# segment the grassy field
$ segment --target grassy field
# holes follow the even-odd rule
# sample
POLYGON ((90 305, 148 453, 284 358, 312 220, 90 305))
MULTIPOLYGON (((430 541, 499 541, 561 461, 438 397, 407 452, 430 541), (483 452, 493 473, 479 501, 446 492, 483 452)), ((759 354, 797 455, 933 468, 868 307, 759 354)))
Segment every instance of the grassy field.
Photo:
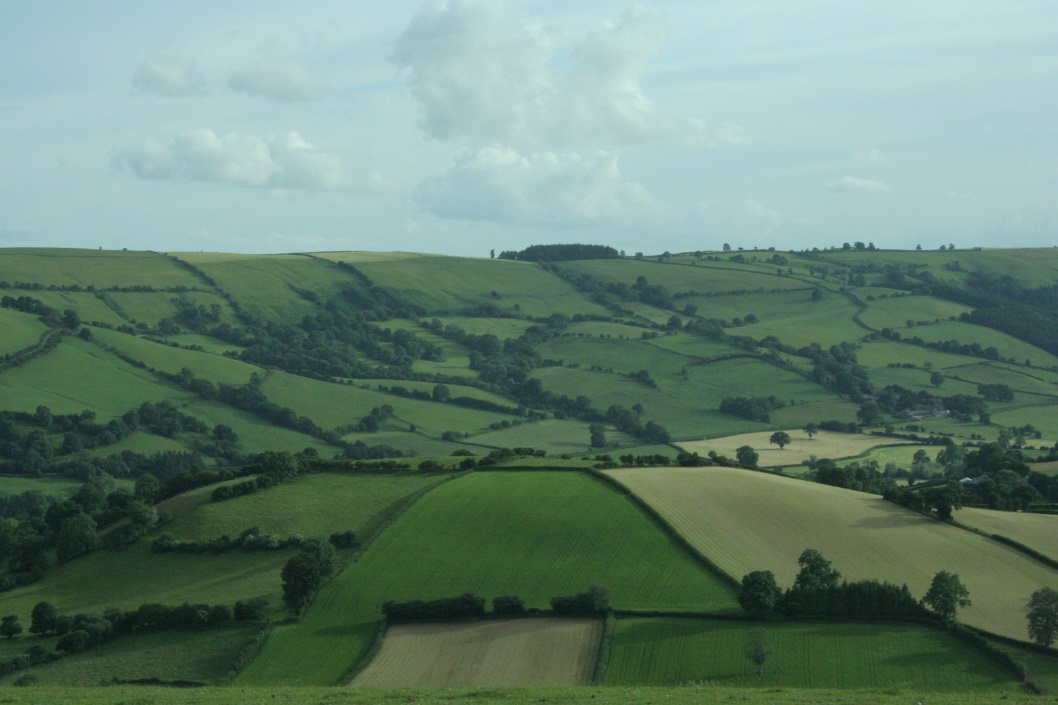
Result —
POLYGON ((307 536, 326 537, 333 533, 354 530, 358 536, 364 537, 376 530, 409 495, 442 481, 445 476, 412 474, 406 475, 363 475, 320 473, 301 477, 296 480, 268 490, 222 502, 208 502, 161 528, 179 539, 211 538, 225 534, 233 536, 252 526, 258 526, 263 533, 284 536, 297 533, 307 536))
POLYGON ((275 451, 297 452, 309 448, 315 448, 322 457, 332 458, 340 449, 316 438, 288 429, 272 426, 252 414, 226 406, 216 401, 194 401, 180 410, 199 419, 211 426, 221 424, 226 425, 235 430, 244 449, 254 452, 275 451))
POLYGON ((1012 358, 1017 364, 1029 360, 1034 367, 1058 367, 1058 357, 1017 339, 993 329, 968 323, 946 321, 935 325, 918 326, 900 331, 904 337, 919 337, 928 342, 940 342, 954 339, 965 344, 976 342, 983 348, 996 347, 1001 359, 1012 358))
MULTIPOLYGON (((170 631, 127 635, 84 652, 32 669, 29 673, 36 678, 35 684, 45 686, 97 686, 113 679, 144 679, 155 678, 166 681, 181 680, 215 683, 223 680, 240 650, 259 627, 255 625, 240 624, 201 631, 170 631)), ((11 674, 0 678, 0 686, 9 686, 26 672, 11 674)), ((40 639, 27 637, 18 639, 27 648, 40 639)))
POLYGON ((9 309, 0 309, 0 327, 3 331, 3 335, 0 339, 0 356, 13 353, 36 344, 44 332, 49 328, 35 316, 9 309))
POLYGON ((9 495, 14 495, 29 491, 39 491, 46 495, 57 496, 67 496, 77 491, 83 483, 75 480, 58 477, 33 477, 14 475, 0 476, 0 492, 9 495))
POLYGON ((1026 692, 1014 692, 998 695, 995 691, 943 693, 927 689, 880 688, 854 691, 786 688, 750 689, 699 683, 681 687, 642 687, 586 686, 534 688, 455 688, 345 689, 338 691, 331 687, 294 687, 266 688, 244 687, 177 689, 160 687, 120 686, 105 688, 52 688, 40 687, 4 688, 2 695, 11 705, 116 705, 120 703, 149 703, 156 705, 253 705, 272 700, 289 705, 332 705, 337 700, 346 705, 407 705, 410 701, 420 705, 541 705, 574 705, 589 701, 594 705, 627 705, 631 703, 664 703, 668 705, 712 705, 737 702, 746 705, 905 705, 921 702, 931 705, 994 705, 998 696, 1007 705, 1037 705, 1051 700, 1026 692))
POLYGON ((955 519, 961 524, 978 530, 986 534, 998 534, 1018 542, 1054 559, 1058 560, 1058 547, 1055 543, 1055 538, 1058 534, 1058 515, 1049 515, 1001 511, 966 507, 955 514, 955 519))
POLYGON ((811 457, 837 459, 861 455, 880 444, 893 441, 863 434, 846 434, 821 431, 811 438, 801 430, 794 430, 788 433, 792 441, 782 449, 768 442, 772 432, 767 431, 679 443, 680 447, 689 452, 696 452, 704 456, 711 450, 734 459, 737 448, 747 445, 754 449, 759 455, 758 465, 762 467, 797 465, 811 457))
POLYGON ((817 548, 848 579, 878 579, 907 584, 915 596, 924 595, 934 574, 941 569, 956 573, 968 588, 973 605, 959 612, 960 621, 1006 636, 1027 639, 1024 607, 1030 594, 1043 586, 1058 587, 1058 572, 1047 568, 1016 551, 985 538, 904 509, 877 496, 759 472, 722 468, 618 469, 609 473, 651 504, 696 547, 730 575, 740 577, 753 570, 772 570, 783 587, 791 584, 798 569, 797 558, 805 548, 817 548))
POLYGON ((514 619, 452 624, 416 624, 391 626, 387 631, 381 650, 366 669, 353 680, 352 685, 359 687, 485 687, 583 685, 589 682, 594 669, 602 630, 601 621, 588 619, 514 619))
POLYGON ((742 269, 720 268, 712 266, 680 266, 645 260, 630 260, 608 259, 604 260, 590 260, 562 263, 561 268, 565 271, 587 274, 605 282, 616 282, 634 285, 639 276, 646 276, 650 284, 662 284, 672 293, 684 293, 694 291, 706 293, 720 293, 736 291, 755 291, 761 288, 765 291, 804 288, 804 283, 797 280, 742 269))
POLYGON ((1052 397, 1058 397, 1058 383, 1038 376, 1047 372, 1023 368, 1013 369, 1007 366, 988 363, 979 363, 948 370, 948 374, 961 378, 972 384, 1005 384, 1013 390, 1052 397))
MULTIPOLYGON (((607 452, 589 448, 590 434, 589 423, 580 421, 549 419, 476 435, 468 440, 476 444, 501 448, 527 447, 544 450, 550 455, 570 454, 575 455, 590 452, 607 452)), ((636 438, 607 427, 606 440, 622 447, 633 446, 639 443, 636 438)))
POLYGON ((107 353, 95 345, 75 337, 67 337, 56 349, 19 367, 7 370, 0 374, 0 404, 4 409, 32 412, 40 405, 48 406, 53 413, 68 414, 90 409, 96 412, 100 421, 104 422, 144 403, 168 400, 178 404, 191 398, 190 393, 160 382, 148 372, 137 368, 107 353))
POLYGON ((361 659, 374 639, 382 603, 388 600, 429 599, 472 592, 489 599, 498 595, 519 595, 530 607, 546 607, 551 597, 581 592, 593 584, 608 585, 614 606, 631 608, 734 609, 734 595, 724 583, 698 566, 626 498, 579 472, 480 472, 442 485, 417 502, 352 565, 324 587, 300 624, 277 627, 260 655, 237 680, 239 685, 290 684, 334 684, 361 659))
POLYGON ((857 352, 857 358, 860 364, 868 368, 886 368, 890 363, 899 364, 911 364, 922 367, 943 370, 953 367, 958 367, 979 361, 979 358, 941 352, 903 342, 877 340, 862 344, 857 352))
POLYGON ((939 446, 908 444, 906 445, 878 446, 870 450, 865 457, 839 461, 837 465, 842 466, 857 462, 876 461, 879 465, 880 469, 884 469, 884 465, 891 462, 902 468, 909 469, 913 463, 915 453, 921 450, 925 451, 931 459, 937 455, 939 446))
POLYGON ((895 624, 755 623, 686 618, 634 618, 617 620, 606 677, 607 685, 674 685, 703 682, 724 686, 815 688, 897 688, 915 691, 994 691, 1011 694, 1021 690, 1014 678, 980 653, 934 628, 895 624), (763 676, 756 675, 756 667, 745 653, 753 631, 762 629, 769 654, 763 676))
POLYGON ((93 334, 96 339, 155 369, 172 374, 178 373, 183 367, 192 370, 196 376, 210 381, 216 384, 225 383, 235 385, 247 384, 252 373, 264 374, 263 368, 219 355, 205 352, 196 352, 164 345, 132 335, 98 328, 93 334))
MULTIPOLYGON (((923 321, 932 322, 948 319, 953 316, 957 317, 962 313, 972 311, 971 307, 928 296, 905 296, 867 301, 867 309, 860 314, 860 319, 869 326, 878 330, 888 327, 898 330, 905 334, 906 322, 910 320, 918 323, 923 321)), ((865 299, 857 292, 858 298, 865 299)), ((907 336, 914 333, 906 332, 907 336)))
POLYGON ((606 310, 581 295, 567 283, 533 264, 521 262, 454 257, 421 256, 396 260, 372 262, 359 262, 354 265, 377 286, 388 290, 409 302, 422 307, 432 314, 456 314, 469 307, 492 306, 500 310, 530 316, 546 316, 557 312, 572 316, 576 314, 607 315, 606 310))
POLYGON ((159 253, 45 248, 0 248, 0 271, 6 281, 51 284, 65 286, 76 285, 100 288, 115 286, 149 286, 164 288, 180 286, 193 287, 202 284, 193 275, 178 267, 159 253))

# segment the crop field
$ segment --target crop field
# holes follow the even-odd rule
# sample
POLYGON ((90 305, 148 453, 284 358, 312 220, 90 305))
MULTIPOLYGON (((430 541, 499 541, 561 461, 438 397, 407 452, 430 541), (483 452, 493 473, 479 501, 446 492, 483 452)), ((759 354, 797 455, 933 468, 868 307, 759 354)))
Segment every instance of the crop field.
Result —
POLYGON ((39 321, 37 317, 9 309, 0 309, 0 327, 3 331, 3 335, 0 339, 0 355, 13 353, 36 344, 40 338, 48 329, 46 325, 39 321))
POLYGON ((658 684, 676 685, 697 682, 765 688, 898 688, 919 691, 995 691, 1017 693, 1018 685, 1014 678, 979 652, 934 628, 897 624, 756 623, 686 618, 635 618, 617 620, 606 677, 606 685, 658 684), (770 652, 763 677, 756 675, 756 667, 745 653, 753 631, 762 629, 766 646, 770 652))
POLYGON ((264 533, 284 537, 297 533, 307 537, 326 537, 334 533, 352 530, 360 537, 365 537, 377 529, 408 496, 443 481, 446 476, 413 474, 399 475, 363 475, 328 473, 315 473, 267 490, 221 502, 207 502, 160 528, 182 540, 203 539, 224 535, 235 536, 245 529, 256 526, 264 533))
POLYGON ((144 363, 149 367, 173 374, 178 373, 183 368, 191 369, 196 376, 210 381, 216 384, 225 383, 233 385, 240 385, 248 383, 253 373, 264 374, 263 368, 219 355, 171 347, 132 335, 98 328, 93 334, 100 342, 119 350, 133 359, 144 363))
POLYGON ((18 614, 21 622, 28 626, 32 607, 40 601, 49 601, 63 614, 87 613, 102 614, 106 608, 133 609, 145 603, 176 605, 186 602, 216 604, 261 596, 268 598, 272 609, 281 605, 280 572, 292 551, 233 551, 219 555, 202 554, 152 553, 146 541, 141 541, 122 549, 101 549, 56 567, 38 582, 0 594, 0 614, 18 614))
POLYGON ((100 421, 104 422, 142 404, 167 400, 177 403, 190 399, 192 395, 178 388, 160 382, 148 372, 129 365, 92 344, 75 337, 67 337, 56 349, 21 366, 4 371, 0 376, 0 395, 5 409, 32 412, 40 405, 48 406, 54 413, 65 414, 90 409, 97 412, 100 421))
POLYGON ((759 454, 758 465, 762 467, 797 465, 811 457, 836 459, 858 456, 887 441, 870 435, 836 433, 821 431, 811 438, 801 430, 789 431, 791 442, 782 449, 768 442, 772 432, 767 431, 678 443, 680 447, 689 452, 696 452, 703 456, 711 450, 734 459, 736 449, 747 444, 759 454))
POLYGON ((1058 367, 1058 357, 1029 344, 993 329, 968 323, 947 321, 935 325, 919 326, 901 331, 905 337, 919 337, 928 342, 940 342, 954 339, 965 344, 976 342, 983 348, 994 347, 998 350, 999 356, 1005 360, 1011 357, 1017 364, 1029 360, 1035 367, 1058 367))
POLYGON ((115 286, 152 286, 162 288, 181 286, 191 287, 201 284, 194 276, 175 265, 161 254, 149 252, 99 251, 98 250, 5 248, 0 253, 0 271, 6 281, 62 285, 94 286, 100 288, 115 286))
POLYGON ((416 624, 391 626, 387 631, 381 650, 365 670, 353 680, 352 685, 360 687, 469 687, 568 685, 583 685, 589 682, 593 671, 602 630, 601 621, 596 619, 515 619, 453 624, 416 624))
MULTIPOLYGON (((929 296, 904 296, 866 301, 867 309, 859 315, 863 322, 874 329, 892 328, 905 333, 906 323, 909 319, 917 323, 923 321, 930 322, 947 320, 951 317, 957 317, 962 313, 972 311, 971 307, 929 296)), ((857 296, 863 300, 862 296, 857 291, 857 296)), ((914 335, 911 331, 906 335, 914 335)))
POLYGON ((857 352, 857 358, 860 364, 869 368, 886 368, 890 363, 899 364, 911 364, 922 367, 940 370, 967 365, 980 360, 970 356, 946 353, 906 343, 892 341, 878 340, 862 344, 857 352))
POLYGON ((502 311, 516 311, 528 316, 547 316, 556 312, 571 316, 577 314, 608 315, 606 309, 589 301, 564 281, 533 264, 502 260, 488 260, 468 258, 424 256, 393 261, 356 263, 356 267, 377 286, 386 289, 433 314, 456 313, 468 307, 493 306, 502 311))
POLYGON ((1025 603, 1031 593, 1043 586, 1058 588, 1058 573, 1020 553, 988 539, 904 509, 877 496, 764 473, 726 468, 617 469, 609 473, 658 510, 679 532, 730 576, 740 577, 754 570, 773 570, 781 586, 791 585, 798 568, 797 558, 805 548, 817 548, 848 579, 875 579, 907 584, 914 596, 924 595, 935 573, 943 569, 958 574, 968 589, 973 605, 959 612, 960 621, 1006 636, 1026 640, 1025 603))
POLYGON ((195 401, 180 410, 202 420, 210 426, 221 424, 231 427, 238 435, 241 443, 245 449, 252 449, 256 452, 275 451, 297 452, 309 448, 314 448, 325 458, 333 457, 339 449, 319 439, 289 429, 268 425, 259 418, 247 412, 232 408, 215 401, 195 401))
POLYGON ((491 423, 514 419, 514 416, 467 408, 451 404, 406 398, 369 389, 320 381, 280 372, 273 372, 260 387, 269 400, 281 406, 291 408, 300 416, 305 416, 327 429, 358 422, 374 408, 389 404, 395 411, 385 426, 389 430, 404 430, 413 424, 420 430, 438 437, 445 430, 479 431, 488 428, 491 423))
MULTIPOLYGON (((214 682, 222 681, 239 651, 259 627, 253 625, 238 624, 201 631, 179 630, 148 633, 133 633, 55 662, 33 668, 29 673, 36 678, 35 684, 51 686, 97 686, 112 679, 126 679, 130 680, 156 678, 164 681, 183 680, 214 682)), ((10 686, 22 673, 17 672, 0 678, 0 686, 10 686)), ((23 648, 40 641, 36 638, 21 638, 14 641, 25 642, 23 648)))
POLYGON ((1018 542, 1054 559, 1058 560, 1058 545, 1055 540, 1058 535, 1058 515, 1050 515, 992 510, 980 508, 965 507, 954 514, 955 520, 964 525, 978 530, 986 534, 997 534, 1018 542))
POLYGON ((364 552, 358 561, 325 585, 300 624, 277 627, 259 656, 236 680, 239 685, 336 683, 364 656, 374 639, 382 603, 388 600, 431 599, 471 592, 488 599, 501 595, 518 595, 530 607, 546 607, 552 596, 575 594, 596 583, 608 586, 614 607, 668 609, 734 609, 734 594, 719 578, 701 568, 627 498, 580 472, 479 472, 439 486, 417 502, 364 552))

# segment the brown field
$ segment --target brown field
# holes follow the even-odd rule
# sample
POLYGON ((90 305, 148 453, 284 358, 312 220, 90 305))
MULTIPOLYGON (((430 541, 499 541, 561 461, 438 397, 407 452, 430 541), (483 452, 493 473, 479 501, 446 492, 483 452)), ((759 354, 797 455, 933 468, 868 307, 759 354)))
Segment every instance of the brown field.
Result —
POLYGON ((737 448, 749 444, 759 455, 758 465, 762 467, 797 465, 811 457, 837 459, 858 456, 877 446, 894 444, 883 439, 870 435, 836 433, 820 431, 811 439, 801 430, 786 430, 792 441, 782 449, 768 442, 773 431, 756 432, 696 441, 682 442, 677 445, 687 452, 696 452, 705 457, 710 450, 734 459, 737 448))
POLYGON ((1051 515, 1002 511, 974 508, 964 508, 955 512, 954 517, 960 523, 988 534, 998 534, 1018 542, 1054 559, 1058 559, 1058 515, 1051 515))
POLYGON ((686 539, 727 573, 737 578, 755 570, 773 570, 781 587, 790 586, 798 569, 797 558, 805 548, 817 548, 848 579, 877 579, 908 585, 914 596, 924 595, 935 573, 943 569, 958 574, 969 591, 973 605, 959 612, 960 621, 1007 636, 1026 640, 1025 605, 1030 594, 1044 585, 1058 589, 1058 573, 995 541, 909 511, 872 495, 769 474, 728 468, 637 468, 611 471, 611 475, 657 509, 686 539))
POLYGON ((578 619, 533 619, 494 620, 453 624, 416 624, 391 626, 386 633, 381 650, 364 671, 353 680, 352 685, 362 687, 431 687, 581 685, 589 683, 595 664, 602 628, 600 620, 578 619))

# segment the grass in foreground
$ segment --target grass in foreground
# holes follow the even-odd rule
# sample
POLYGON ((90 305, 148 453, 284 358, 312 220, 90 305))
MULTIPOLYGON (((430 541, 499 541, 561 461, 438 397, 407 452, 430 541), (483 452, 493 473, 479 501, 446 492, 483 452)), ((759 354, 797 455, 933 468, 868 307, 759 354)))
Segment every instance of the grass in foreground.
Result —
POLYGON ((1018 690, 1015 679, 978 652, 934 628, 895 624, 755 623, 702 619, 636 618, 618 620, 606 678, 608 685, 704 683, 761 687, 847 688, 852 689, 889 687, 944 691, 1018 690), (754 630, 762 629, 768 654, 763 677, 756 675, 756 667, 745 651, 754 630))
POLYGON ((359 560, 326 585, 300 624, 277 627, 257 659, 237 679, 238 684, 335 684, 357 664, 373 643, 381 615, 379 610, 386 600, 432 599, 472 592, 487 599, 502 595, 519 595, 529 607, 547 607, 552 596, 575 594, 595 584, 608 585, 615 607, 696 610, 736 609, 733 593, 721 580, 703 569, 672 543, 634 503, 581 472, 480 472, 443 485, 422 498, 372 544, 359 560))

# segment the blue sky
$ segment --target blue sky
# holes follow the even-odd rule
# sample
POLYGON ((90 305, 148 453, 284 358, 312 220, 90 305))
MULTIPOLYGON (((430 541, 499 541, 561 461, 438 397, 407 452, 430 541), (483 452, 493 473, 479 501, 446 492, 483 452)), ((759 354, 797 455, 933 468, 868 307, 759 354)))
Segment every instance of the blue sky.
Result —
POLYGON ((1058 6, 1053 0, 877 2, 747 0, 642 4, 523 2, 179 2, 1 0, 0 13, 0 245, 262 252, 395 249, 473 255, 545 242, 598 242, 630 251, 681 251, 735 246, 792 249, 863 241, 890 248, 957 246, 1052 246, 1058 239, 1058 6))

